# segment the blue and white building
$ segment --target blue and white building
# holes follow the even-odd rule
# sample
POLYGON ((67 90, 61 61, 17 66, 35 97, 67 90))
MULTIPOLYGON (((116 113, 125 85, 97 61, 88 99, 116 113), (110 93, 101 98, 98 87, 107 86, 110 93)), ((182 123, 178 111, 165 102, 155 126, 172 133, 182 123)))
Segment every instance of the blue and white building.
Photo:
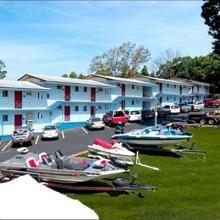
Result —
POLYGON ((130 79, 115 77, 109 76, 95 75, 91 75, 86 78, 90 79, 94 79, 93 80, 114 86, 111 90, 111 110, 124 110, 122 109, 131 110, 140 110, 149 108, 151 106, 151 102, 155 99, 153 92, 153 87, 157 85, 153 83, 139 80, 130 78, 130 79))
POLYGON ((49 122, 44 119, 49 117, 49 112, 47 106, 47 94, 49 91, 49 89, 26 81, 18 81, 0 80, 0 136, 7 135, 12 133, 15 127, 19 127, 20 126, 29 124, 33 124, 36 129, 42 128, 44 126, 49 122))
POLYGON ((65 124, 82 123, 91 117, 102 117, 107 111, 124 109, 129 110, 135 110, 150 109, 154 107, 158 104, 162 106, 168 104, 178 103, 191 101, 202 100, 209 94, 209 84, 196 81, 179 79, 164 79, 152 77, 146 77, 142 76, 128 79, 116 77, 96 75, 91 75, 84 79, 74 79, 59 77, 30 74, 26 74, 17 81, 0 80, 0 136, 11 134, 16 126, 17 127, 28 125, 32 125, 36 132, 40 132, 45 125, 52 124, 65 124))

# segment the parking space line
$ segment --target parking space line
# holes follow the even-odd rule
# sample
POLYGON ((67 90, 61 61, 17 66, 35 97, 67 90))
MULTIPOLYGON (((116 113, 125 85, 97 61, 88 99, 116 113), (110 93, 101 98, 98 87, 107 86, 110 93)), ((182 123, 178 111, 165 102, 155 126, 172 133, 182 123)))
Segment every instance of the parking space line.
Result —
POLYGON ((85 128, 81 127, 82 130, 87 134, 88 134, 88 132, 85 128))
POLYGON ((39 134, 36 138, 35 143, 35 145, 38 143, 40 135, 39 134))
POLYGON ((62 134, 62 138, 65 139, 65 136, 63 131, 60 133, 62 134))
POLYGON ((110 129, 112 128, 106 125, 105 126, 106 128, 110 129))
POLYGON ((12 142, 12 140, 10 140, 1 151, 4 151, 12 142))

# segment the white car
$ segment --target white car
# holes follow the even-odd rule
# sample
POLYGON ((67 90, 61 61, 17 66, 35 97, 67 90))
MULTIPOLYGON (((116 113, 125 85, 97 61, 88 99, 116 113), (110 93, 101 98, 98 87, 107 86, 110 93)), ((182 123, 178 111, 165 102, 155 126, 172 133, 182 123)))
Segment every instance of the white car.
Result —
POLYGON ((178 105, 172 104, 174 105, 167 105, 163 106, 163 108, 169 110, 170 114, 179 114, 180 112, 180 106, 178 105))
POLYGON ((192 102, 187 104, 192 106, 192 111, 200 111, 204 109, 204 103, 201 101, 195 101, 197 102, 192 102))
POLYGON ((137 110, 126 110, 124 111, 127 117, 128 117, 128 121, 141 121, 142 119, 141 111, 137 110))
POLYGON ((105 124, 104 123, 101 119, 96 117, 97 118, 92 118, 86 121, 86 126, 89 130, 96 129, 103 129, 105 128, 105 124))
POLYGON ((49 126, 45 126, 42 133, 41 138, 42 140, 47 139, 59 139, 59 131, 56 126, 52 125, 47 125, 49 126))

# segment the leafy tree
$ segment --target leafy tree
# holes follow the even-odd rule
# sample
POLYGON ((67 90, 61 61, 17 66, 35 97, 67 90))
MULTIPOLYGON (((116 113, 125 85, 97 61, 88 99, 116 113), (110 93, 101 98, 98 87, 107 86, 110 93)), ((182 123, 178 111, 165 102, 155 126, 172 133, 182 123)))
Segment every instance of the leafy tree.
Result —
POLYGON ((107 51, 100 56, 98 56, 94 57, 91 61, 90 68, 89 67, 90 72, 98 74, 115 76, 126 77, 130 77, 135 76, 142 66, 144 64, 149 60, 150 56, 150 52, 143 46, 137 46, 137 45, 130 42, 126 42, 128 43, 124 43, 118 47, 112 48, 107 51))
POLYGON ((86 76, 82 73, 81 72, 78 76, 79 79, 84 79, 86 76))
POLYGON ((78 76, 76 72, 72 71, 69 75, 69 78, 78 78, 78 76))
POLYGON ((62 77, 69 78, 75 78, 84 79, 86 76, 82 73, 79 74, 79 76, 76 72, 72 71, 71 73, 67 74, 63 74, 62 77))
POLYGON ((206 56, 200 56, 192 58, 193 57, 188 56, 184 57, 180 57, 176 59, 171 62, 167 61, 167 63, 161 65, 156 75, 162 78, 182 78, 196 80, 206 82, 211 84, 214 85, 216 91, 219 91, 220 87, 220 56, 215 54, 210 54, 206 56))
POLYGON ((147 68, 145 64, 140 73, 140 74, 144 76, 149 76, 149 73, 147 68))
POLYGON ((0 60, 0 79, 2 79, 6 77, 7 71, 5 69, 6 66, 5 66, 4 62, 0 60))
POLYGON ((206 0, 202 7, 202 11, 201 15, 205 20, 205 24, 209 26, 209 31, 208 33, 214 38, 213 45, 213 52, 219 55, 220 55, 220 1, 218 0, 206 0))
POLYGON ((175 65, 179 62, 179 58, 181 57, 181 54, 179 50, 176 50, 169 48, 162 52, 155 60, 154 58, 153 63, 151 66, 151 71, 153 75, 161 75, 161 77, 170 77, 170 78, 174 76, 174 71, 173 69, 175 65))
POLYGON ((68 74, 63 74, 62 77, 68 78, 69 77, 68 74))

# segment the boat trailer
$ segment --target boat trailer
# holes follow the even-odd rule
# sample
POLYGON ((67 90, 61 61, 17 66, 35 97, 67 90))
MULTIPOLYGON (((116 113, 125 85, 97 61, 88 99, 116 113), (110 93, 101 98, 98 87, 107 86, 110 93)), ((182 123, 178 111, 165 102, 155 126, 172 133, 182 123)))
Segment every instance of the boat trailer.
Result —
POLYGON ((144 198, 142 192, 147 191, 155 191, 157 188, 153 186, 136 184, 133 182, 137 179, 137 175, 130 175, 132 178, 131 182, 128 181, 128 179, 122 178, 119 177, 112 181, 112 185, 101 185, 97 186, 77 185, 72 185, 56 183, 48 182, 43 182, 42 184, 48 187, 59 190, 67 190, 77 192, 81 192, 100 193, 107 193, 111 196, 117 196, 123 194, 129 194, 133 193, 133 194, 137 195, 138 198, 144 198))
MULTIPOLYGON (((28 174, 30 175, 40 183, 50 188, 56 189, 59 190, 66 190, 74 192, 85 192, 102 193, 106 192, 107 193, 111 196, 117 196, 123 194, 127 194, 132 193, 136 194, 139 198, 144 198, 143 194, 141 193, 144 191, 155 191, 157 187, 147 185, 143 185, 135 184, 135 180, 137 179, 137 175, 135 174, 130 174, 131 179, 130 183, 128 179, 124 178, 117 178, 112 181, 112 185, 98 185, 98 186, 93 184, 98 183, 99 182, 94 182, 89 185, 84 185, 89 183, 81 183, 81 185, 77 184, 79 183, 73 184, 65 184, 53 182, 49 182, 41 181, 39 175, 35 173, 23 171, 11 170, 2 170, 6 172, 7 172, 7 177, 4 175, 0 175, 0 182, 7 182, 14 178, 18 177, 21 173, 23 175, 28 174)), ((110 179, 105 179, 108 180, 110 179)))

